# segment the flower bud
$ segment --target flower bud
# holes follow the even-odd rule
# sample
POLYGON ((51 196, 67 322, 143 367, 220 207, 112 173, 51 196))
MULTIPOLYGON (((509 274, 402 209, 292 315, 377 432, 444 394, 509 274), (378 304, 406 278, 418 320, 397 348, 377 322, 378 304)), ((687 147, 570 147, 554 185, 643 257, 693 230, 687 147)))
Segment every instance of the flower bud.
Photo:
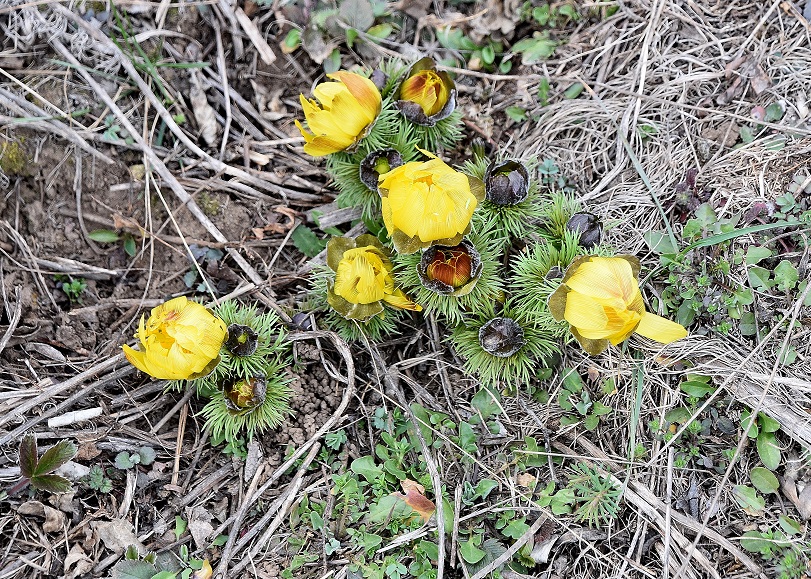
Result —
POLYGON ((258 333, 246 325, 232 324, 228 328, 228 338, 225 344, 226 348, 235 356, 240 357, 244 357, 252 355, 256 350, 258 346, 258 333))
POLYGON ((307 99, 300 94, 300 101, 308 125, 306 130, 298 119, 295 123, 305 141, 304 152, 315 157, 328 155, 343 150, 352 150, 368 132, 381 111, 382 98, 378 89, 372 81, 360 75, 344 71, 340 71, 327 75, 331 81, 318 84, 313 92, 315 99, 307 99))
POLYGON ((566 224, 566 229, 571 232, 580 234, 579 239, 579 245, 586 249, 592 248, 600 243, 602 232, 602 226, 600 220, 596 215, 585 212, 582 212, 573 214, 566 224))
POLYGON ((560 267, 556 266, 552 266, 547 273, 545 277, 546 280, 553 280, 560 279, 564 276, 564 272, 560 267))
POLYGON ((515 205, 525 200, 529 193, 529 174, 527 168, 520 162, 513 160, 508 160, 501 163, 491 163, 488 167, 485 174, 485 187, 487 200, 496 205, 505 206, 515 205))
POLYGON ((372 191, 378 193, 378 184, 380 175, 387 173, 392 170, 403 165, 403 160, 401 155, 397 150, 390 148, 386 148, 369 153, 360 164, 359 172, 361 181, 372 191))
POLYGON ((243 414, 251 411, 264 403, 266 395, 266 377, 263 375, 257 375, 253 377, 245 379, 238 379, 224 387, 225 399, 225 404, 231 414, 243 414))
POLYGON ((415 124, 426 126, 434 126, 437 122, 450 116, 455 109, 456 93, 455 85, 446 72, 437 70, 433 59, 427 57, 422 59, 413 65, 399 89, 399 99, 395 105, 408 120, 415 124))
POLYGON ((525 345, 524 332, 520 325, 512 319, 505 317, 499 317, 489 321, 482 326, 479 331, 479 342, 483 349, 490 354, 496 357, 503 358, 507 358, 518 352, 525 345))
POLYGON ((310 331, 312 328, 312 322, 309 314, 305 312, 297 312, 292 318, 291 323, 291 327, 298 330, 303 331, 310 331))
POLYGON ((371 73, 370 79, 378 90, 382 93, 385 87, 389 77, 380 69, 376 69, 371 73))
POLYGON ((482 263, 480 255, 470 241, 462 240, 458 245, 451 247, 439 245, 431 247, 425 250, 417 267, 417 272, 424 287, 439 294, 459 297, 470 293, 474 288, 482 272, 482 263))

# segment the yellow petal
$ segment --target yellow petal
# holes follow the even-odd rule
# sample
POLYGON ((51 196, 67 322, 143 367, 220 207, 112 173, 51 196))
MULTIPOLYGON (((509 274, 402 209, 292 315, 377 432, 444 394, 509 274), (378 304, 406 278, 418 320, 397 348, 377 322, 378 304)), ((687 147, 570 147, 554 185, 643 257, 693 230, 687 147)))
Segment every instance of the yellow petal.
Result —
POLYGON ((364 248, 351 249, 346 251, 338 266, 335 279, 334 292, 349 302, 356 304, 370 304, 383 299, 387 273, 383 265, 381 257, 376 253, 375 248, 364 248))
POLYGON ((626 260, 619 258, 611 258, 595 257, 590 261, 582 263, 566 282, 567 286, 574 291, 582 294, 604 299, 621 299, 627 304, 633 303, 639 290, 637 281, 633 276, 631 266, 626 260))
MULTIPOLYGON (((364 131, 368 125, 372 123, 376 117, 376 114, 370 115, 367 109, 361 105, 357 99, 346 91, 336 95, 333 101, 333 107, 329 112, 325 111, 317 116, 319 121, 323 119, 329 118, 328 122, 329 126, 334 126, 333 131, 340 131, 353 138, 360 136, 364 131)), ((328 135, 331 131, 323 131, 328 135)), ((310 126, 315 132, 315 127, 310 126)))
POLYGON ((641 316, 633 311, 625 309, 617 309, 605 303, 610 300, 601 300, 572 291, 567 296, 565 319, 585 338, 593 340, 608 339, 615 345, 624 340, 632 333, 639 322, 641 316))
POLYGON ((641 320, 635 331, 637 333, 643 336, 665 344, 678 340, 687 336, 688 332, 684 327, 677 323, 652 313, 646 312, 642 315, 641 320))
POLYGON ((595 299, 589 296, 574 291, 570 291, 567 296, 564 314, 564 318, 568 323, 582 331, 582 330, 593 331, 604 330, 608 324, 608 320, 603 305, 595 299))
POLYGON ((344 71, 339 71, 328 75, 330 78, 337 79, 345 85, 349 91, 357 100, 359 104, 366 112, 369 122, 373 121, 377 116, 381 110, 382 98, 377 88, 371 80, 360 75, 344 71))
POLYGON ((149 373, 147 368, 144 362, 145 354, 143 351, 134 350, 134 349, 127 345, 123 345, 122 348, 124 352, 125 356, 129 362, 139 370, 146 373, 149 373))
POLYGON ((422 306, 411 301, 402 291, 398 289, 391 293, 384 296, 383 300, 387 303, 393 306, 401 309, 405 309, 413 311, 422 311, 422 306))

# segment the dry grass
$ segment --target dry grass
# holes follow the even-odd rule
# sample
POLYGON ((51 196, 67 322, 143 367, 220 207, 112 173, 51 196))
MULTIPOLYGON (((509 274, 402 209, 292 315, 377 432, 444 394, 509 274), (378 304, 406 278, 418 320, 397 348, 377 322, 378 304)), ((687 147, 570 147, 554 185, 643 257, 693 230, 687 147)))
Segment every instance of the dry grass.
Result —
MULTIPOLYGON (((197 139, 197 125, 176 123, 177 114, 195 118, 187 98, 192 73, 181 69, 155 69, 177 102, 167 108, 157 81, 120 52, 106 27, 99 31, 59 3, 33 5, 13 0, 0 7, 0 142, 24 142, 31 161, 23 173, 2 177, 0 248, 5 316, 1 316, 0 481, 14 481, 17 441, 30 431, 46 442, 69 437, 80 441, 82 465, 109 463, 116 452, 146 445, 158 448, 160 466, 146 483, 127 473, 109 497, 81 487, 73 497, 53 502, 63 513, 58 533, 43 531, 42 520, 16 513, 21 498, 3 499, 1 578, 106 576, 121 555, 102 543, 89 522, 123 519, 148 548, 213 558, 220 577, 277 577, 297 552, 287 540, 303 533, 290 519, 304 498, 334 509, 332 467, 344 473, 353 459, 373 453, 381 433, 372 426, 377 407, 390 422, 396 410, 413 423, 412 401, 460 423, 478 415, 470 400, 479 388, 446 344, 442 328, 431 318, 386 345, 349 347, 330 333, 297 333, 297 355, 305 388, 317 367, 336 402, 308 421, 253 446, 248 461, 232 461, 211 446, 186 397, 163 393, 161 384, 135 382, 132 370, 112 354, 129 336, 143 308, 182 286, 191 241, 204 240, 230 254, 235 296, 258 300, 287 320, 304 295, 299 283, 310 266, 291 247, 292 222, 331 197, 324 171, 304 156, 291 128, 297 92, 319 74, 305 57, 279 56, 274 68, 239 59, 240 72, 267 85, 293 84, 276 96, 277 118, 245 100, 247 83, 227 73, 226 50, 256 51, 248 39, 232 33, 243 24, 220 5, 209 6, 216 43, 190 54, 166 21, 168 4, 131 16, 132 33, 143 35, 143 44, 180 63, 205 58, 213 65, 202 73, 217 117, 219 140, 207 149, 197 139), (35 236, 34 197, 20 190, 47 172, 48 191, 64 186, 63 201, 79 226, 75 246, 92 246, 86 231, 117 226, 140 239, 136 261, 111 265, 87 249, 69 265, 50 258, 68 242, 35 236), (124 286, 64 315, 51 296, 54 272, 109 282, 131 272, 124 286), (210 536, 229 535, 219 549, 172 534, 175 516, 189 517, 195 507, 212 514, 210 536), (47 418, 93 406, 104 409, 100 419, 59 429, 46 427, 47 418), (67 342, 63 328, 94 317, 103 343, 67 342), (341 452, 326 453, 324 434, 343 428, 351 437, 341 452), (41 167, 40 151, 71 146, 57 167, 41 167), (36 304, 55 314, 57 322, 38 334, 36 304), (207 205, 211 191, 235 213, 231 221, 207 205), (102 136, 113 124, 129 133, 132 142, 102 136), (141 206, 114 203, 117 195, 134 190, 141 206), (249 240, 240 237, 248 221, 265 233, 249 240), (145 180, 130 177, 135 165, 152 166, 145 180), (68 114, 87 105, 91 112, 76 119, 68 114), (69 551, 76 556, 68 571, 62 569, 69 551)), ((774 312, 773 331, 759 341, 735 334, 692 337, 665 349, 640 340, 592 359, 569 347, 560 366, 577 369, 595 392, 609 377, 617 388, 602 399, 613 408, 594 431, 560 422, 568 415, 558 404, 560 375, 533 387, 548 390, 548 400, 523 391, 501 398, 496 434, 480 429, 473 453, 436 427, 440 448, 419 440, 408 459, 428 472, 428 496, 460 506, 463 489, 486 477, 499 483, 487 500, 455 509, 437 577, 484 577, 461 565, 459 546, 469 528, 484 527, 484 538, 499 536, 485 515, 511 510, 534 526, 511 544, 557 542, 533 576, 505 570, 502 577, 772 577, 779 572, 739 545, 743 531, 774 527, 781 512, 801 520, 811 434, 811 350, 809 313, 801 293, 781 298, 757 294, 757 304, 774 312), (540 505, 540 495, 521 474, 564 485, 575 463, 588 464, 623 492, 616 518, 596 529, 540 505), (747 483, 759 456, 736 423, 744 406, 764 412, 781 423, 783 490, 758 517, 743 513, 732 494, 733 486, 747 483), (688 398, 677 385, 686 371, 710 376, 719 389, 697 404, 695 413, 730 415, 736 432, 691 440, 687 424, 676 425, 676 438, 657 436, 649 426, 688 398), (717 470, 694 462, 681 469, 673 461, 689 439, 717 461, 723 450, 736 450, 736 458, 717 470), (519 467, 526 436, 546 447, 538 467, 519 467), (786 343, 796 348, 797 361, 787 367, 778 362, 786 343)), ((811 157, 808 96, 811 92, 811 28, 787 2, 692 2, 623 0, 615 16, 577 27, 553 59, 519 77, 456 70, 471 95, 494 95, 486 102, 461 102, 479 111, 473 122, 491 138, 495 127, 486 119, 517 103, 534 119, 498 136, 524 158, 552 159, 583 202, 607 224, 606 241, 620 252, 640 255, 647 270, 663 273, 642 234, 666 228, 658 204, 672 216, 676 187, 693 168, 721 218, 746 213, 755 203, 774 201, 811 157), (762 138, 735 148, 741 126, 753 125, 752 110, 781 102, 786 116, 766 128, 786 141, 778 151, 762 138), (552 83, 551 103, 541 107, 535 97, 541 77, 552 83), (584 85, 583 97, 568 100, 559 94, 575 82, 584 85), (737 81, 740 89, 728 98, 720 97, 737 81)), ((356 577, 348 566, 355 554, 341 551, 329 559, 321 551, 326 534, 311 531, 304 543, 320 557, 293 577, 356 577)), ((380 552, 397 553, 398 545, 436 537, 437 518, 412 533, 383 544, 380 552)), ((801 247, 787 254, 808 277, 809 247, 804 232, 801 247)), ((745 266, 730 272, 731 284, 747 285, 745 266)), ((729 253, 757 242, 752 235, 735 239, 729 253)), ((65 217, 41 208, 42 218, 61 227, 65 217)), ((174 23, 179 26, 194 8, 183 6, 174 23)), ((406 28, 397 41, 410 45, 414 29, 406 28)), ((663 275, 651 282, 651 293, 661 292, 663 275)))

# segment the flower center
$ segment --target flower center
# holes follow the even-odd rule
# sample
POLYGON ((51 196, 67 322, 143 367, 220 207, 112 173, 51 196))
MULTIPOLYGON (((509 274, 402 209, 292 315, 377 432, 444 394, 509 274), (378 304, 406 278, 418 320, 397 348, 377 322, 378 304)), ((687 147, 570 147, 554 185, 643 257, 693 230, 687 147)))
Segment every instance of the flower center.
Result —
POLYGON ((471 278, 471 257, 465 252, 457 250, 437 250, 436 256, 427 269, 426 273, 429 278, 440 281, 455 288, 458 288, 466 284, 471 278))

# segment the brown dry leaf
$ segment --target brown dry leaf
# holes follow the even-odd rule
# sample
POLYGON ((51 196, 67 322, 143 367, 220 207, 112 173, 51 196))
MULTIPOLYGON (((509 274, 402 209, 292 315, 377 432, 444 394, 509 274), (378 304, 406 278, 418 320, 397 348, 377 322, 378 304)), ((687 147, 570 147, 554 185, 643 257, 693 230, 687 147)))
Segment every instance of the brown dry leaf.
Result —
POLYGON ((208 146, 214 146, 217 141, 217 134, 219 128, 216 117, 216 113, 212 106, 207 101, 206 95, 196 74, 193 74, 189 97, 195 119, 200 130, 200 135, 208 146))
MULTIPOLYGON (((801 517, 805 521, 811 519, 811 484, 805 484, 798 493, 797 477, 799 473, 797 468, 793 466, 788 466, 781 480, 781 489, 786 497, 797 509, 801 517)), ((797 463, 797 458, 794 456, 787 461, 787 465, 793 465, 797 463)))
POLYGON ((288 109, 281 100, 284 93, 285 87, 272 91, 264 85, 251 80, 251 85, 254 91, 254 96, 257 109, 262 117, 270 121, 276 121, 289 115, 288 109))
POLYGON ((520 20, 520 13, 523 3, 518 0, 485 0, 483 14, 471 20, 471 29, 468 36, 478 44, 488 40, 499 40, 511 36, 517 24, 520 20))
POLYGON ((751 85, 756 95, 759 95, 771 86, 771 80, 760 65, 755 66, 755 72, 751 79, 751 85))
POLYGON ((537 479, 538 478, 529 473, 525 472, 517 475, 516 479, 516 483, 520 486, 526 488, 534 488, 537 482, 537 479))
POLYGON ((194 507, 186 507, 185 511, 188 522, 188 530, 192 536, 196 546, 200 549, 206 548, 209 544, 208 540, 214 529, 211 523, 213 516, 208 510, 201 506, 194 507))
POLYGON ((431 5, 431 0, 400 0, 391 6, 394 8, 418 20, 428 15, 428 9, 431 5))
POLYGON ((757 96, 771 86, 771 80, 759 63, 755 62, 746 56, 739 56, 725 66, 725 77, 728 79, 732 78, 734 72, 738 72, 737 76, 724 92, 716 97, 716 102, 720 105, 724 105, 729 103, 746 92, 746 81, 748 81, 757 96))
POLYGON ((94 565, 93 561, 89 558, 79 544, 74 544, 66 556, 64 561, 65 579, 74 579, 87 576, 94 565), (71 569, 72 568, 75 564, 75 568, 71 569))
POLYGON ((402 499, 409 506, 415 511, 427 522, 436 510, 435 504, 424 496, 425 488, 415 481, 408 479, 401 482, 401 486, 406 494, 404 495, 398 492, 392 493, 392 495, 402 499))
POLYGON ((708 140, 720 143, 727 147, 732 147, 738 140, 740 133, 740 129, 734 120, 729 120, 716 127, 708 127, 702 130, 701 136, 708 140))
POLYGON ((555 528, 555 523, 551 521, 545 521, 541 527, 531 540, 530 549, 531 547, 530 557, 536 564, 541 563, 548 563, 552 549, 560 538, 559 534, 552 534, 555 528))
POLYGON ((56 509, 37 501, 32 500, 24 503, 19 506, 17 510, 18 514, 44 518, 45 520, 42 526, 43 530, 47 533, 59 531, 64 527, 65 515, 56 509))
POLYGON ((122 552, 131 545, 135 545, 141 553, 146 551, 144 546, 138 539, 135 533, 133 524, 126 520, 120 519, 114 519, 110 521, 92 521, 91 526, 97 536, 108 550, 118 553, 122 552))
POLYGON ((316 64, 321 65, 324 61, 332 52, 335 47, 334 42, 328 42, 325 36, 315 23, 310 23, 305 29, 301 35, 301 46, 304 50, 316 64))

